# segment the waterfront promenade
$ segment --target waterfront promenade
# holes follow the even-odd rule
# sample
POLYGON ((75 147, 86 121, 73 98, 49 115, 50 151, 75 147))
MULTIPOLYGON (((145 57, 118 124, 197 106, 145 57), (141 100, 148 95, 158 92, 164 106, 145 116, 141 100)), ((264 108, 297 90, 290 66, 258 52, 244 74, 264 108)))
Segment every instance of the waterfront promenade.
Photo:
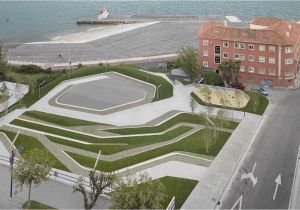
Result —
POLYGON ((63 43, 58 43, 52 42, 23 44, 13 47, 8 48, 7 57, 8 61, 13 64, 21 64, 36 63, 45 67, 52 67, 60 65, 68 67, 70 60, 74 66, 79 63, 88 64, 96 64, 118 59, 122 59, 122 61, 131 60, 132 63, 135 59, 145 58, 143 59, 146 60, 151 56, 174 55, 180 47, 189 45, 197 48, 198 43, 197 36, 202 20, 183 21, 161 21, 131 30, 125 30, 124 27, 115 28, 120 32, 112 31, 111 36, 106 36, 102 38, 84 43, 66 43, 66 39, 63 43), (58 57, 60 53, 63 57, 58 57))

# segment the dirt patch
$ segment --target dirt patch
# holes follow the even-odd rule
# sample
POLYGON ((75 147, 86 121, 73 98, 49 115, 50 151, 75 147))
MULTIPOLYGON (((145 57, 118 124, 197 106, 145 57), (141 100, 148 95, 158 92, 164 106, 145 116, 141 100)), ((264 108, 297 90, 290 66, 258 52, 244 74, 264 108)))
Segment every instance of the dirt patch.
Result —
POLYGON ((198 86, 196 90, 194 91, 197 96, 203 101, 206 103, 208 103, 216 105, 225 106, 235 108, 242 108, 246 106, 250 98, 247 94, 240 90, 230 88, 214 87, 216 86, 200 85, 202 86, 198 86))

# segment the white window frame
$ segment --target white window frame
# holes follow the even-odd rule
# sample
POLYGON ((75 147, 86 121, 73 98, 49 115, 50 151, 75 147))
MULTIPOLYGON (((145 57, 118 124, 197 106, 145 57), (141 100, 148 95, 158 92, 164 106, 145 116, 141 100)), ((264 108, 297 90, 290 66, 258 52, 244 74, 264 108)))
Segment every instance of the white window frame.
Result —
POLYGON ((229 58, 229 53, 225 52, 223 54, 223 58, 229 58), (225 57, 225 53, 227 56, 228 57, 225 57))
POLYGON ((252 62, 256 61, 255 60, 255 56, 253 55, 248 55, 248 60, 252 62), (254 59, 249 59, 252 58, 254 59))
POLYGON ((276 50, 275 46, 269 46, 269 52, 275 52, 276 50))
POLYGON ((244 54, 240 54, 240 60, 245 60, 245 55, 244 54))
POLYGON ((204 67, 208 67, 208 61, 203 61, 203 63, 202 63, 204 67))
POLYGON ((265 51, 265 45, 259 45, 259 51, 265 51))
POLYGON ((240 60, 240 54, 235 54, 234 56, 235 60, 240 60), (238 55, 238 59, 237 57, 238 55))
POLYGON ((248 49, 251 50, 255 50, 255 45, 253 44, 248 44, 248 49), (253 47, 253 49, 250 48, 253 47))
POLYGON ((208 39, 207 41, 206 39, 202 41, 203 46, 208 46, 208 39))
POLYGON ((258 69, 258 73, 261 74, 265 74, 265 68, 263 67, 259 67, 258 69), (260 71, 263 70, 263 73, 260 71))
POLYGON ((240 68, 240 72, 244 72, 245 71, 245 67, 241 65, 240 68))
POLYGON ((208 50, 203 50, 203 56, 206 57, 208 56, 208 50))
POLYGON ((274 68, 269 68, 269 75, 274 76, 276 75, 276 69, 274 68), (271 73, 271 71, 273 72, 275 73, 271 73))
POLYGON ((229 47, 229 43, 227 42, 223 42, 223 46, 224 48, 228 48, 229 47))
POLYGON ((269 63, 271 64, 275 64, 276 62, 276 61, 275 57, 269 57, 269 63))
POLYGON ((265 56, 259 56, 259 63, 265 63, 265 56))
POLYGON ((291 47, 285 47, 285 52, 286 54, 291 53, 293 53, 293 48, 291 47))
POLYGON ((293 58, 286 58, 285 61, 285 65, 289 65, 293 64, 294 60, 293 62, 293 58))
POLYGON ((255 68, 251 66, 248 67, 248 72, 250 73, 254 73, 255 72, 255 68), (250 69, 251 69, 251 70, 250 71, 250 69))
POLYGON ((235 43, 235 45, 234 45, 236 49, 245 49, 245 43, 235 43))

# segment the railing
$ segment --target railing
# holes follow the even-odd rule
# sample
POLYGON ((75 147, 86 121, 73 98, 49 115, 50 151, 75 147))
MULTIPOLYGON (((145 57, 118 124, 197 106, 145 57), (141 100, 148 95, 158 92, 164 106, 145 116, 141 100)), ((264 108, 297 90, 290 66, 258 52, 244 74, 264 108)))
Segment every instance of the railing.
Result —
POLYGON ((167 210, 171 210, 175 209, 175 197, 174 195, 166 209, 167 210))
MULTIPOLYGON (((68 184, 72 185, 75 184, 79 177, 81 177, 81 175, 71 173, 62 171, 57 169, 51 169, 51 170, 49 173, 49 177, 54 180, 68 184)), ((0 165, 1 163, 8 166, 10 165, 10 157, 5 156, 0 154, 0 165)), ((89 179, 90 178, 84 177, 83 181, 82 181, 84 186, 88 188, 90 188, 90 184, 89 179)), ((107 188, 104 193, 109 193, 113 191, 113 189, 111 188, 107 188)), ((15 160, 16 160, 19 158, 15 158, 15 160)), ((14 165, 16 164, 15 161, 14 164, 14 165)))

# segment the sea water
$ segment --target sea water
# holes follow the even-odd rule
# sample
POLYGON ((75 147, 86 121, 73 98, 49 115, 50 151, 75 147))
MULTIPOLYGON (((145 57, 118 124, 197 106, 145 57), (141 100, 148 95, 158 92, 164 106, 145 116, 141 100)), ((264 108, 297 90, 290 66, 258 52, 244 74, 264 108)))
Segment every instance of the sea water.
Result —
POLYGON ((154 15, 162 16, 166 15, 170 16, 183 15, 212 16, 219 15, 234 15, 243 20, 249 20, 254 17, 259 16, 269 16, 289 19, 297 21, 300 20, 300 1, 231 1, 227 0, 219 1, 191 1, 187 0, 167 1, 118 1, 114 0, 110 1, 20 1, 0 1, 0 40, 11 42, 19 42, 46 41, 65 34, 86 30, 89 26, 78 26, 75 20, 82 19, 95 19, 97 16, 97 10, 103 7, 108 9, 111 15, 118 16, 141 15, 141 16, 154 15))

